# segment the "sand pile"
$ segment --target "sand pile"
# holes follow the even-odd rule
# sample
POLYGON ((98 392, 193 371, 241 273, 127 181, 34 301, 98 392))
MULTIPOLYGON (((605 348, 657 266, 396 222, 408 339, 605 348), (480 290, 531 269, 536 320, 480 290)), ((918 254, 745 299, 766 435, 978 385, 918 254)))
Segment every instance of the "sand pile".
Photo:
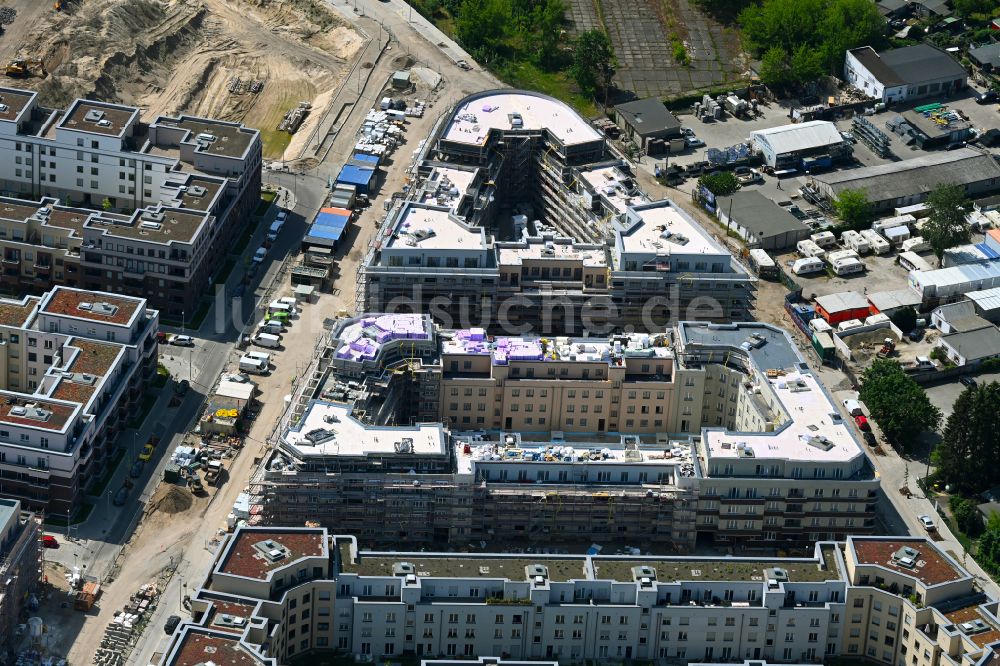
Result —
POLYGON ((158 492, 159 498, 154 504, 154 509, 169 514, 173 514, 180 513, 189 509, 193 503, 193 495, 189 490, 171 484, 166 487, 166 491, 158 492))

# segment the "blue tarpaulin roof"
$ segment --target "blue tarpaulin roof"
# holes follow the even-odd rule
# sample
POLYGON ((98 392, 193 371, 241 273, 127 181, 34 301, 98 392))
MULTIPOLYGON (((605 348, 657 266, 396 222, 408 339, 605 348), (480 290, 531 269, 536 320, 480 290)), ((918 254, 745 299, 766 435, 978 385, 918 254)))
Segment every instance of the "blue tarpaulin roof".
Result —
POLYGON ((375 170, 375 166, 358 166, 347 164, 342 169, 337 178, 337 183, 344 183, 367 187, 374 176, 375 170))
POLYGON ((324 208, 317 215, 306 234, 306 239, 322 239, 335 242, 340 239, 350 219, 350 212, 342 209, 324 208))
POLYGON ((354 152, 351 158, 351 161, 358 162, 373 163, 371 164, 378 165, 380 161, 379 156, 358 152, 354 152))

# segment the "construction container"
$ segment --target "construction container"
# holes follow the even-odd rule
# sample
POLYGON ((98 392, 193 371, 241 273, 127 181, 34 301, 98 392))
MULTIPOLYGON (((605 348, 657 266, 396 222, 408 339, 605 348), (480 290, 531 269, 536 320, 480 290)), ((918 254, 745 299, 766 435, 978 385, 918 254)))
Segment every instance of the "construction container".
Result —
POLYGON ((93 606, 100 592, 100 584, 97 582, 86 582, 81 591, 77 593, 74 603, 74 609, 85 612, 90 610, 93 606))
POLYGON ((178 465, 174 463, 169 463, 164 467, 163 478, 164 481, 170 483, 177 483, 180 479, 180 469, 178 465))

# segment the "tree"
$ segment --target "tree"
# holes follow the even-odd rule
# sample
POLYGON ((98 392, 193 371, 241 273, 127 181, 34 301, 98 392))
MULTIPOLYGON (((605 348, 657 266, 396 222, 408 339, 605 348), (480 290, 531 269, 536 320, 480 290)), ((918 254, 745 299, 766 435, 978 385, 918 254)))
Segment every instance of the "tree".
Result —
POLYGON ((863 374, 860 398, 868 407, 872 417, 878 424, 889 442, 903 449, 908 449, 915 439, 927 431, 938 428, 941 418, 940 410, 931 403, 923 389, 904 372, 897 361, 885 359, 876 359, 863 374))
POLYGON ((929 218, 921 232, 924 239, 928 242, 940 265, 945 250, 960 244, 969 242, 970 229, 965 217, 971 207, 971 202, 966 198, 963 188, 957 185, 945 184, 937 187, 930 194, 927 201, 929 208, 929 218))
POLYGON ((611 43, 606 33, 600 30, 594 29, 580 34, 576 41, 574 53, 574 60, 571 72, 577 83, 584 92, 592 95, 599 88, 603 88, 607 92, 615 71, 615 58, 611 43))
POLYGON ((737 178, 732 172, 726 171, 701 176, 698 181, 700 185, 702 185, 717 197, 729 196, 736 192, 740 186, 737 178))
POLYGON ((455 28, 457 36, 464 46, 470 50, 485 51, 495 51, 502 41, 505 34, 505 27, 509 22, 511 10, 507 0, 463 0, 455 17, 455 28))
POLYGON ((842 221, 852 229, 859 230, 868 226, 874 217, 873 209, 867 195, 866 189, 848 189, 841 192, 836 198, 833 203, 835 211, 842 221))
POLYGON ((913 307, 907 306, 896 311, 890 318, 893 324, 899 328, 904 334, 912 331, 916 328, 917 314, 913 307))
POLYGON ((983 462, 996 460, 1000 452, 1000 439, 996 435, 1000 430, 1000 383, 993 382, 979 386, 970 386, 960 394, 947 421, 942 439, 934 454, 939 476, 959 492, 976 493, 995 485, 1000 477, 995 466, 983 462))
POLYGON ((110 211, 113 207, 112 203, 109 198, 105 198, 102 202, 102 209, 105 211, 110 211))
POLYGON ((787 54, 784 49, 779 46, 773 46, 764 53, 762 59, 760 73, 761 81, 766 85, 772 87, 784 87, 793 82, 787 54))
POLYGON ((967 17, 973 14, 988 14, 997 9, 997 4, 996 0, 953 0, 952 4, 956 12, 961 15, 967 17))
POLYGON ((970 537, 977 537, 983 530, 983 524, 982 520, 979 516, 976 503, 970 500, 957 495, 952 495, 949 500, 949 507, 956 524, 959 529, 970 537))

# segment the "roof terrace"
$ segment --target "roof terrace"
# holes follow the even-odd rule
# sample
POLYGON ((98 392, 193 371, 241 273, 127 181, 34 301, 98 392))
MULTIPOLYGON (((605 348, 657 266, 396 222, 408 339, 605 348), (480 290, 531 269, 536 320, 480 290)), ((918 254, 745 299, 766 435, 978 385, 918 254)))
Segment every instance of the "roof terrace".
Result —
POLYGON ((81 408, 80 404, 69 404, 8 391, 0 391, 0 422, 15 426, 36 428, 61 432, 65 430, 76 414, 80 412, 81 408))
POLYGON ((40 312, 46 314, 68 316, 107 324, 128 325, 136 314, 144 299, 109 294, 104 292, 95 292, 57 286, 42 300, 40 312))
POLYGON ((632 206, 629 216, 630 222, 624 225, 615 222, 616 246, 620 254, 635 255, 641 258, 664 257, 672 255, 708 255, 728 258, 728 253, 684 212, 667 200, 632 206))
POLYGON ((63 373, 51 394, 51 398, 86 404, 94 393, 100 381, 114 365, 116 359, 123 354, 123 346, 110 344, 79 338, 72 338, 65 346, 79 349, 71 363, 63 373))
POLYGON ((188 211, 176 208, 137 209, 128 219, 103 215, 92 217, 85 225, 91 228, 99 229, 107 235, 153 242, 166 243, 173 241, 185 243, 192 243, 200 230, 209 218, 207 213, 188 211))
POLYGON ((360 422, 351 415, 351 408, 347 404, 313 400, 309 404, 299 423, 285 432, 282 440, 284 444, 295 448, 298 455, 354 456, 371 456, 401 454, 424 455, 446 455, 448 451, 445 430, 441 424, 418 424, 410 427, 398 426, 387 427, 367 425, 360 422))
POLYGON ((12 299, 0 299, 0 325, 15 327, 25 327, 37 309, 40 299, 36 297, 26 297, 19 301, 12 299))
POLYGON ((3 87, 0 87, 0 120, 9 121, 17 121, 24 110, 37 95, 35 92, 26 91, 3 87))
POLYGON ((486 248, 487 238, 485 231, 479 227, 468 226, 450 215, 449 207, 411 203, 406 204, 397 218, 397 225, 394 233, 386 242, 386 249, 398 249, 419 251, 431 249, 438 250, 471 250, 479 252, 486 248))
POLYGON ((222 666, 258 666, 265 662, 247 650, 236 635, 231 637, 190 626, 185 630, 179 643, 163 662, 163 666, 203 666, 210 663, 222 666))
POLYGON ((457 106, 441 137, 445 140, 484 146, 491 131, 537 131, 546 130, 564 145, 573 145, 602 140, 601 135, 583 118, 563 102, 541 94, 524 91, 495 91, 471 97, 465 104, 457 106))
POLYGON ((155 122, 159 126, 173 126, 187 130, 191 133, 187 140, 199 144, 197 152, 233 158, 240 158, 245 155, 254 138, 258 134, 257 130, 242 127, 238 125, 224 122, 185 116, 178 118, 159 117, 155 122))
POLYGON ((968 578, 968 574, 930 542, 924 539, 908 539, 850 538, 849 545, 853 550, 856 561, 860 564, 881 566, 899 574, 921 581, 924 585, 931 586, 960 580, 968 578), (896 555, 905 548, 910 548, 903 557, 896 555))
POLYGON ((58 126, 63 129, 88 132, 110 136, 123 136, 126 128, 129 123, 138 118, 139 112, 137 108, 114 104, 77 99, 73 103, 62 117, 58 126))
POLYGON ((215 572, 260 580, 267 580, 273 570, 287 565, 305 557, 323 556, 328 552, 324 529, 291 529, 269 528, 262 530, 245 528, 238 531, 231 542, 227 546, 223 558, 216 566, 215 572))

